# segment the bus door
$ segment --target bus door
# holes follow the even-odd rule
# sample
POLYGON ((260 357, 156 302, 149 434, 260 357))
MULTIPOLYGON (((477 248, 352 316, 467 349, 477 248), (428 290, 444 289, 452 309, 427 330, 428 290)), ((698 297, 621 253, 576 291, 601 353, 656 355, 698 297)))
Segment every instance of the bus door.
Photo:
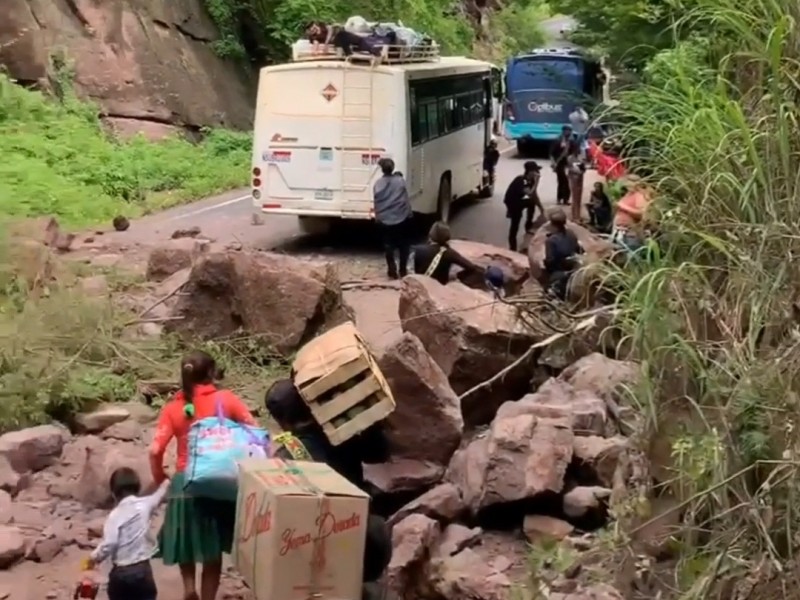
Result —
POLYGON ((492 87, 492 96, 491 100, 493 124, 492 125, 492 130, 495 135, 499 135, 501 128, 503 102, 504 98, 503 70, 494 66, 491 71, 492 87))
POLYGON ((492 76, 488 74, 483 78, 484 112, 484 117, 486 125, 484 129, 484 147, 488 146, 491 140, 495 126, 494 119, 494 82, 492 76))

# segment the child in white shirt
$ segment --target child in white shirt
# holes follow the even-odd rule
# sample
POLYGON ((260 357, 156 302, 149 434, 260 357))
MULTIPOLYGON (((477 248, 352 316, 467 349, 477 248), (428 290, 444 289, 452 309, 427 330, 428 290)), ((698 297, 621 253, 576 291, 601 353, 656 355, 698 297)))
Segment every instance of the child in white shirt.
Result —
POLYGON ((110 557, 113 565, 109 575, 107 591, 109 600, 156 600, 157 590, 153 576, 150 560, 155 552, 156 545, 149 535, 150 523, 155 510, 165 496, 169 481, 164 481, 152 495, 139 496, 141 485, 139 477, 133 469, 125 467, 113 471, 110 480, 110 488, 117 505, 109 514, 104 526, 103 539, 87 561, 87 567, 91 568, 110 557))

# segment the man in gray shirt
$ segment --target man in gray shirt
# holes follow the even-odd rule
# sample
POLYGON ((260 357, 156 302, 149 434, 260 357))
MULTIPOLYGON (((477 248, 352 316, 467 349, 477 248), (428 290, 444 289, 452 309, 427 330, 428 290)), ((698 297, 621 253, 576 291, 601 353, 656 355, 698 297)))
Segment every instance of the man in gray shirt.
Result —
POLYGON ((375 218, 382 231, 388 275, 391 280, 406 276, 411 243, 412 210, 405 181, 401 173, 395 173, 395 164, 390 158, 383 158, 378 163, 383 174, 374 184, 373 193, 375 218), (399 255, 399 270, 395 258, 395 249, 399 255))

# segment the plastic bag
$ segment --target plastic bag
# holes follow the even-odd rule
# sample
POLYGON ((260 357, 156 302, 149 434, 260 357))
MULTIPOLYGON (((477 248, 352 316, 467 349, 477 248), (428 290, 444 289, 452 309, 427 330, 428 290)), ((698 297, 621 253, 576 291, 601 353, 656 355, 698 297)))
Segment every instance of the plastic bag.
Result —
POLYGON ((220 500, 235 501, 238 489, 238 462, 247 458, 264 458, 268 457, 269 435, 265 430, 232 421, 224 416, 222 404, 218 397, 216 404, 216 415, 195 422, 190 428, 188 440, 188 461, 186 471, 185 491, 194 496, 220 500))

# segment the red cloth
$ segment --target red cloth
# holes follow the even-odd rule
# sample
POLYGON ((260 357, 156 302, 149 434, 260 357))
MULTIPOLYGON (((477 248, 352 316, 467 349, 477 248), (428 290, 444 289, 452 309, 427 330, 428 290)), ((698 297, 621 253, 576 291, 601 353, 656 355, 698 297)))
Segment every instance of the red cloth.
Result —
POLYGON ((596 166, 597 172, 608 180, 616 180, 626 176, 626 171, 624 165, 617 157, 603 151, 599 144, 592 140, 589 143, 588 152, 596 166))

